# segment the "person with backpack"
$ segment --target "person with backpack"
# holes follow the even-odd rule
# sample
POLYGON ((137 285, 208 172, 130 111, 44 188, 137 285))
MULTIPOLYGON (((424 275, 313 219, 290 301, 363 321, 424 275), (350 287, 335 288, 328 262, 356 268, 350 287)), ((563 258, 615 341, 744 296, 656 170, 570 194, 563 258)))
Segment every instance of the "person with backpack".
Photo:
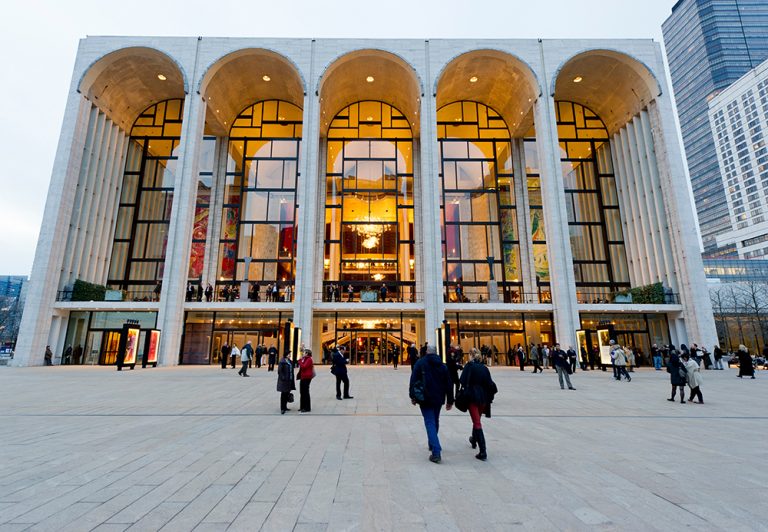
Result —
POLYGON ((498 390, 496 385, 493 381, 489 370, 482 362, 482 355, 475 347, 470 350, 471 361, 465 365, 460 378, 462 401, 466 402, 472 423, 472 434, 469 439, 472 449, 479 447, 479 452, 475 456, 478 460, 487 461, 487 447, 481 420, 483 414, 490 419, 491 413, 491 404, 498 390))
POLYGON ((454 402, 453 386, 447 367, 437 355, 435 346, 427 346, 425 354, 416 363, 412 372, 409 387, 409 395, 413 405, 419 404, 427 435, 430 461, 437 464, 441 463, 441 454, 442 448, 438 437, 440 412, 447 399, 447 405, 446 410, 451 410, 454 402))
POLYGON ((615 342, 615 340, 610 340, 609 343, 611 346, 611 357, 612 357, 616 373, 616 380, 620 381, 622 376, 624 376, 628 382, 631 382, 631 378, 626 369, 627 361, 627 357, 624 349, 615 342))

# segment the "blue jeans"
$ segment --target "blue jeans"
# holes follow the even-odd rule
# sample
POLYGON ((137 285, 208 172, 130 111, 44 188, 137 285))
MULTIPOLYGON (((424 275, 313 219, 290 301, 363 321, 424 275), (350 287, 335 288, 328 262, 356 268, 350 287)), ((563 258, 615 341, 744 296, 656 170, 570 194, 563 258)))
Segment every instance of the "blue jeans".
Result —
POLYGON ((662 365, 662 357, 660 356, 654 356, 653 359, 654 366, 656 370, 660 370, 662 365))
POLYGON ((438 436, 439 426, 439 418, 442 405, 434 407, 430 406, 420 406, 427 434, 429 445, 433 455, 440 456, 442 448, 441 448, 438 436))

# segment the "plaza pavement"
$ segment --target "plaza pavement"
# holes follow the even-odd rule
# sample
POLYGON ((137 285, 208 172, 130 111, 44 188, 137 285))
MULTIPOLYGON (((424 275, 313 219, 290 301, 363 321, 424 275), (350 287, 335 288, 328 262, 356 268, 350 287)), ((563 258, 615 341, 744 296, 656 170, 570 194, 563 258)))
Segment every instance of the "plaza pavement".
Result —
POLYGON ((759 371, 757 380, 737 380, 735 370, 704 372, 704 405, 668 403, 668 374, 645 369, 635 372, 632 382, 615 382, 607 372, 579 372, 572 378, 577 391, 561 391, 553 371, 538 375, 505 368, 491 368, 500 391, 490 420, 484 420, 490 460, 479 462, 467 442, 471 427, 468 415, 454 410, 441 417, 442 465, 427 462, 426 438, 420 415, 407 398, 408 369, 350 367, 353 400, 336 401, 328 367, 320 367, 312 385, 313 413, 279 415, 275 373, 251 369, 252 378, 237 378, 236 370, 207 367, 162 368, 117 372, 113 368, 56 367, 48 368, 0 368, 0 531, 25 530, 259 530, 294 531, 389 530, 500 530, 768 530, 768 464, 766 460, 768 373, 759 371))

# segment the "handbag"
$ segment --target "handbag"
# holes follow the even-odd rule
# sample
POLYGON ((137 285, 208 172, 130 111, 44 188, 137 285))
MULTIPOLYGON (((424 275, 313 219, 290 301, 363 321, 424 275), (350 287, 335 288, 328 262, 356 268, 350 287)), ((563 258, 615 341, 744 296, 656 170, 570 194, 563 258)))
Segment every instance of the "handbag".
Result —
POLYGON ((293 403, 294 401, 294 394, 291 392, 289 392, 287 400, 288 403, 293 403))
POLYGON ((467 412, 469 405, 469 395, 466 388, 461 387, 455 399, 454 406, 462 412, 467 412))

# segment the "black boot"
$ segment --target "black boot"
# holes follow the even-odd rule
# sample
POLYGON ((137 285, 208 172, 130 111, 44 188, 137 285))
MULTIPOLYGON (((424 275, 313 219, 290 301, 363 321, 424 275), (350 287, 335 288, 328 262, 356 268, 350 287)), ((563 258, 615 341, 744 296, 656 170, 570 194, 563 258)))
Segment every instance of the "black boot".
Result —
POLYGON ((472 434, 469 438, 469 442, 471 445, 472 449, 475 449, 477 446, 476 429, 472 428, 472 434))
POLYGON ((476 440, 479 446, 480 451, 475 457, 480 460, 484 461, 487 459, 486 446, 486 442, 484 436, 483 429, 476 429, 476 440))

